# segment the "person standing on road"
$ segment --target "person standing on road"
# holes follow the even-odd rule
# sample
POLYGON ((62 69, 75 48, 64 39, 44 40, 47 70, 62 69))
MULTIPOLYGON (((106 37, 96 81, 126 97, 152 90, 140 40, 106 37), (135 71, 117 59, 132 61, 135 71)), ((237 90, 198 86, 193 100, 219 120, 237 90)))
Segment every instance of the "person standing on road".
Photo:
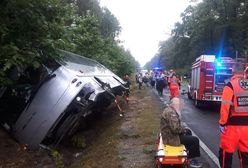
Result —
POLYGON ((150 82, 151 88, 154 88, 156 79, 155 75, 156 74, 152 72, 150 78, 150 82))
POLYGON ((138 76, 138 84, 140 91, 142 86, 143 80, 143 78, 141 72, 138 76))
POLYGON ((148 73, 145 73, 145 74, 142 79, 143 83, 148 87, 149 87, 149 77, 148 73))
POLYGON ((174 146, 178 146, 181 144, 185 145, 186 149, 190 152, 188 156, 190 160, 190 166, 194 168, 197 168, 202 167, 202 164, 197 161, 197 160, 192 158, 199 157, 200 157, 200 150, 199 141, 197 137, 191 135, 191 130, 187 129, 182 126, 180 118, 181 118, 181 114, 180 109, 182 105, 182 103, 180 103, 180 99, 177 97, 175 97, 171 99, 171 103, 165 108, 162 114, 160 126, 161 133, 164 145, 165 144, 166 144, 174 146))
POLYGON ((164 76, 162 73, 158 75, 160 76, 157 77, 156 84, 156 90, 157 90, 159 95, 162 96, 163 96, 163 91, 166 86, 166 84, 167 84, 164 76))
POLYGON ((222 100, 220 112, 220 117, 219 121, 221 134, 220 139, 219 161, 221 168, 232 168, 232 156, 238 145, 238 150, 240 162, 240 168, 248 168, 248 81, 244 74, 244 66, 240 63, 236 63, 233 68, 233 76, 231 79, 223 89, 222 100))
POLYGON ((168 84, 170 92, 170 98, 177 97, 179 97, 179 92, 180 82, 176 76, 175 72, 174 74, 173 72, 170 77, 168 79, 168 84))

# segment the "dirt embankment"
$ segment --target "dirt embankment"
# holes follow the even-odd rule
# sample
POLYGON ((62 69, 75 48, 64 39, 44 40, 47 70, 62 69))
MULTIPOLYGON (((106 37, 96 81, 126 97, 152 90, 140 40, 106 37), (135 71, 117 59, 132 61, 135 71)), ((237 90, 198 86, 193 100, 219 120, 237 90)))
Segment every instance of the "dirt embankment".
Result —
POLYGON ((160 115, 162 108, 162 106, 158 98, 150 88, 144 88, 141 90, 134 89, 131 93, 128 107, 123 101, 122 106, 125 112, 124 117, 120 117, 117 107, 110 108, 107 112, 103 113, 102 117, 90 122, 86 131, 78 133, 76 136, 80 138, 79 145, 81 148, 72 147, 72 142, 70 141, 66 142, 52 152, 42 151, 37 151, 33 152, 29 151, 25 151, 4 132, 5 131, 0 130, 0 137, 2 142, 0 144, 0 168, 17 168, 32 167, 37 168, 42 167, 50 168, 59 167, 82 168, 138 168, 149 168, 153 167, 155 143, 156 137, 159 129, 160 115))
POLYGON ((87 148, 87 152, 81 158, 70 167, 77 168, 133 168, 131 167, 140 168, 149 168, 153 167, 154 163, 154 156, 155 142, 159 128, 160 118, 160 113, 162 109, 161 104, 158 98, 150 88, 144 88, 141 90, 133 90, 131 93, 129 102, 128 106, 124 105, 125 113, 123 118, 121 118, 116 114, 105 120, 100 122, 103 125, 99 127, 99 122, 97 128, 99 131, 96 138, 92 141, 92 145, 87 148))

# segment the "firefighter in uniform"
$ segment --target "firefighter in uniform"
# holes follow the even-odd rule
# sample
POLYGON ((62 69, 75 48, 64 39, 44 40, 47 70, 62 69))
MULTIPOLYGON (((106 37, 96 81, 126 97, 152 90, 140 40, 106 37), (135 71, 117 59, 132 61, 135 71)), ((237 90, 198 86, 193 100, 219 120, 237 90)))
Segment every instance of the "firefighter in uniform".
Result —
POLYGON ((178 78, 177 78, 175 73, 173 72, 168 79, 168 84, 170 92, 170 98, 177 97, 179 97, 179 92, 180 82, 178 78))
POLYGON ((243 67, 241 63, 236 63, 233 69, 233 76, 228 84, 224 87, 223 91, 219 122, 220 126, 221 135, 220 136, 220 142, 219 161, 221 168, 232 168, 232 156, 237 146, 238 146, 238 150, 240 161, 240 168, 248 168, 248 81, 244 74, 243 67))

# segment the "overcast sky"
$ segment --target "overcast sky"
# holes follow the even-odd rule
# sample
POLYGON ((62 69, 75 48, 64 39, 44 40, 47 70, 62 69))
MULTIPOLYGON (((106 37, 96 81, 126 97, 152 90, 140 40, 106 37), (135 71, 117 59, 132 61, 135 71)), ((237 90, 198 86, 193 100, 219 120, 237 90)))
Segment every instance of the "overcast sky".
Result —
POLYGON ((122 32, 120 38, 123 42, 124 47, 130 50, 132 54, 139 63, 143 66, 146 62, 150 61, 153 56, 158 52, 158 45, 160 41, 167 39, 170 35, 171 30, 176 22, 180 20, 180 15, 186 8, 190 4, 188 0, 100 0, 101 6, 106 6, 116 17, 119 21, 122 28, 122 32))

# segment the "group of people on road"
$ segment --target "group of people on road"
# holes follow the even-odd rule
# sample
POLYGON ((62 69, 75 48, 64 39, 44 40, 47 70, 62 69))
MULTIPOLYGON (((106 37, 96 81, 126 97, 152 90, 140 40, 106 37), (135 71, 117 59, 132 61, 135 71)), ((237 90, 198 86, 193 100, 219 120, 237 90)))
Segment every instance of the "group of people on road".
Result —
MULTIPOLYGON (((219 163, 221 168, 232 168, 232 156, 238 146, 238 151, 240 162, 240 168, 248 168, 248 68, 245 69, 244 64, 240 63, 235 63, 233 70, 233 76, 228 83, 224 86, 220 112, 219 127, 221 132, 220 137, 219 163)), ((200 152, 199 139, 191 134, 186 127, 184 127, 181 121, 181 112, 183 104, 179 92, 181 86, 180 81, 177 77, 174 71, 170 70, 167 75, 160 75, 160 77, 166 80, 168 88, 170 91, 170 99, 163 111, 161 116, 160 129, 162 135, 163 143, 176 146, 182 144, 185 146, 189 153, 190 165, 192 167, 202 167, 202 164, 198 162, 195 158, 200 156, 200 152)), ((150 82, 151 87, 158 85, 158 74, 145 76, 150 82)), ((142 83, 144 81, 141 74, 137 79, 141 84, 139 88, 141 89, 142 83)))
POLYGON ((151 86, 151 88, 156 88, 157 91, 160 96, 164 95, 163 94, 163 90, 167 88, 170 92, 170 97, 175 97, 179 96, 179 92, 181 84, 181 82, 180 77, 176 75, 175 71, 171 70, 167 72, 158 71, 150 72, 151 73, 147 72, 145 74, 139 73, 136 74, 136 81, 138 84, 139 90, 140 88, 141 90, 143 82, 146 86, 151 86))
MULTIPOLYGON (((240 161, 240 168, 248 168, 248 66, 246 69, 243 63, 236 62, 232 68, 233 72, 233 75, 229 82, 225 85, 223 89, 219 123, 220 133, 219 163, 221 168, 232 168, 232 156, 238 146, 238 154, 240 161)), ((200 157, 199 144, 199 140, 195 137, 184 133, 186 129, 182 127, 180 120, 181 113, 180 104, 180 100, 177 87, 181 87, 175 84, 175 91, 174 88, 174 83, 177 83, 175 77, 170 79, 170 86, 171 99, 170 103, 164 110, 162 114, 161 121, 161 131, 163 139, 165 144, 169 144, 174 145, 184 144, 186 148, 189 152, 189 158, 200 157)), ((201 167, 202 165, 194 161, 195 162, 189 165, 192 167, 201 167)))

